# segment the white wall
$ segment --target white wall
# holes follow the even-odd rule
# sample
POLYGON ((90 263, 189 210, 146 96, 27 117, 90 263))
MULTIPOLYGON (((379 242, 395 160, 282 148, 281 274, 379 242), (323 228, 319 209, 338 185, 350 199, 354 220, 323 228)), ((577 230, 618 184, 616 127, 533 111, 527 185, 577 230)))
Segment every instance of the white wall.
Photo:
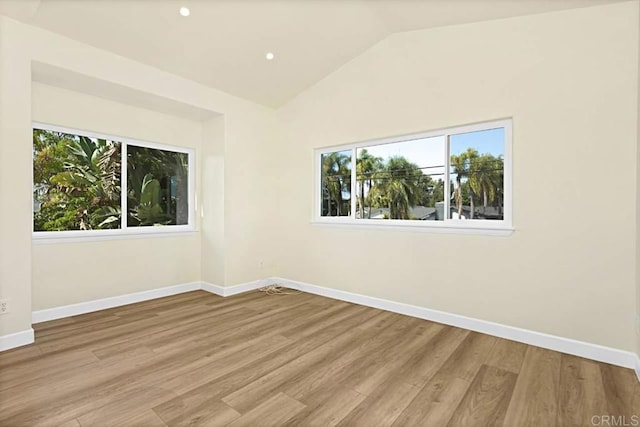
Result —
POLYGON ((0 19, 0 219, 0 298, 9 300, 9 312, 0 318, 0 336, 20 332, 29 328, 31 323, 31 237, 32 219, 29 213, 32 200, 31 175, 33 169, 28 167, 31 160, 30 138, 31 132, 29 128, 30 120, 29 112, 31 107, 30 88, 30 71, 28 62, 20 60, 23 54, 20 34, 13 31, 5 20, 0 19))
MULTIPOLYGON (((637 137, 636 150, 637 154, 636 161, 636 178, 637 176, 636 187, 636 249, 636 310, 635 326, 636 336, 636 353, 638 356, 638 365, 636 368, 636 372, 640 379, 640 168, 637 166, 640 165, 640 39, 639 37, 638 48, 638 73, 637 112, 636 116, 637 124, 637 137)), ((638 24, 640 27, 640 6, 637 13, 638 20, 638 24)))
POLYGON ((287 135, 272 159, 279 172, 279 257, 282 277, 450 312, 626 350, 634 350, 636 215, 636 169, 638 66, 638 2, 626 3, 398 34, 384 40, 296 98, 277 113, 287 135), (508 237, 469 236, 311 226, 313 181, 312 166, 314 148, 495 119, 513 116, 514 183, 514 234, 508 237))
MULTIPOLYGON (((200 277, 200 233, 195 232, 185 236, 153 238, 133 238, 125 240, 51 244, 35 241, 32 248, 32 290, 33 310, 38 310, 183 283, 198 281, 200 277)), ((32 117, 34 121, 164 144, 194 149, 196 154, 196 171, 200 170, 203 135, 203 123, 180 118, 41 84, 33 83, 32 88, 32 117)), ((196 179, 196 199, 201 200, 201 181, 196 179)))

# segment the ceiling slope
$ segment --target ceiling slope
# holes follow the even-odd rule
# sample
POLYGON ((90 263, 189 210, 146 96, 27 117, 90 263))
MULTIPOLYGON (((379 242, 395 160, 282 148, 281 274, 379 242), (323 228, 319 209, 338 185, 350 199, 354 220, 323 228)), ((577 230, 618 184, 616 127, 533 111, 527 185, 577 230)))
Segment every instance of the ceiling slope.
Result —
POLYGON ((37 26, 190 79, 237 96, 271 107, 278 107, 391 33, 465 23, 615 2, 616 0, 308 0, 127 0, 115 1, 93 0, 0 0, 0 13, 29 24, 37 26), (190 7, 191 15, 185 18, 178 13, 181 6, 190 7), (272 62, 265 59, 266 52, 274 52, 275 58, 272 62))

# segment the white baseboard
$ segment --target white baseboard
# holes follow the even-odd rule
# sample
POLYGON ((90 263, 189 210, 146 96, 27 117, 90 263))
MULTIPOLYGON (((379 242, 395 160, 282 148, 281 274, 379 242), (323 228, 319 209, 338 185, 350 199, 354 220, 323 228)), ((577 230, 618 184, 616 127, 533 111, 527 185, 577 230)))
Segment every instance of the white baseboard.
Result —
POLYGON ((166 287, 162 288, 95 300, 69 305, 40 310, 32 312, 32 323, 38 323, 92 312, 125 305, 154 299, 202 289, 201 281, 166 287))
POLYGON ((203 281, 201 289, 215 294, 224 297, 230 296, 254 290, 269 285, 274 281, 270 278, 268 278, 240 284, 227 287, 211 284, 203 281))
POLYGON ((640 379, 639 359, 635 353, 576 340, 510 326, 450 313, 344 291, 281 278, 274 277, 264 281, 268 284, 278 284, 291 288, 314 294, 410 316, 458 327, 535 346, 557 351, 636 370, 640 379))
POLYGON ((22 346, 30 344, 34 342, 34 331, 31 327, 29 329, 19 332, 2 336, 0 336, 0 351, 3 351, 22 346))
MULTIPOLYGON (((32 322, 37 323, 77 315, 200 289, 224 297, 254 290, 272 284, 278 284, 309 293, 406 315, 462 328, 527 344, 633 369, 640 380, 640 359, 635 353, 571 339, 440 311, 344 291, 277 277, 273 277, 226 287, 203 282, 195 282, 70 305, 32 312, 32 322)), ((33 342, 33 329, 19 333, 0 337, 0 351, 33 342)))

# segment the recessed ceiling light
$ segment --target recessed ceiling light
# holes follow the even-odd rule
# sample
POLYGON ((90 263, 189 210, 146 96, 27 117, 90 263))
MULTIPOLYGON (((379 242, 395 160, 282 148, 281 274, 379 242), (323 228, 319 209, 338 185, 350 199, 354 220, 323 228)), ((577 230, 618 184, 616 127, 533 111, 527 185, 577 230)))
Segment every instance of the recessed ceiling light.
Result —
POLYGON ((184 17, 188 17, 190 14, 190 9, 186 7, 181 7, 179 13, 180 11, 180 15, 182 15, 184 17))
POLYGON ((275 57, 275 55, 271 52, 267 52, 265 56, 268 61, 269 59, 269 61, 274 59, 275 57))

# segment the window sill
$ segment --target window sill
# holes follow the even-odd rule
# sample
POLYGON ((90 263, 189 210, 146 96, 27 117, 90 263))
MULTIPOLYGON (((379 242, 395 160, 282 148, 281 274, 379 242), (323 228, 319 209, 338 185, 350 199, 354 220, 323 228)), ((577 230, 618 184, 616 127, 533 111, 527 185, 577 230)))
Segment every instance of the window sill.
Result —
POLYGON ((146 239, 157 238, 190 236, 197 233, 196 229, 188 227, 177 230, 155 230, 150 228, 141 230, 126 230, 128 231, 117 230, 70 231, 54 232, 32 232, 32 243, 38 245, 53 244, 76 243, 117 240, 146 239))
POLYGON ((422 221, 418 223, 408 222, 381 223, 389 220, 353 220, 345 219, 323 220, 317 219, 312 221, 310 225, 345 228, 372 230, 387 230, 417 232, 448 234, 468 234, 477 235, 508 236, 514 233, 514 228, 509 226, 499 225, 470 224, 458 225, 454 222, 436 222, 425 224, 422 221))

